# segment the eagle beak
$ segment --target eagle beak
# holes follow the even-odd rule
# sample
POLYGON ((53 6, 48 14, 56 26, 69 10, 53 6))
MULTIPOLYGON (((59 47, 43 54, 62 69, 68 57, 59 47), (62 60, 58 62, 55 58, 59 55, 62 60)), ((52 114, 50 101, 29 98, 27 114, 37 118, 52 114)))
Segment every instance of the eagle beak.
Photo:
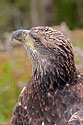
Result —
POLYGON ((18 30, 12 33, 12 35, 11 40, 15 39, 21 42, 23 42, 30 46, 32 49, 36 49, 35 48, 32 43, 31 38, 31 36, 29 34, 30 30, 18 30))

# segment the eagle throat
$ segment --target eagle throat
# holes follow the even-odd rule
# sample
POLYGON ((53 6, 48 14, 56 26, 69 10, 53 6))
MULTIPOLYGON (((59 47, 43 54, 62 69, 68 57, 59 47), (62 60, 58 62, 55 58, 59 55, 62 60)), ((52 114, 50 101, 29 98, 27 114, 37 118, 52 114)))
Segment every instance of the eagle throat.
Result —
POLYGON ((65 85, 73 85, 71 84, 76 83, 77 75, 76 66, 75 68, 74 58, 72 58, 72 64, 70 61, 71 59, 68 58, 67 60, 65 57, 62 57, 66 59, 62 59, 61 61, 61 57, 59 60, 56 56, 56 58, 52 59, 54 58, 46 60, 41 59, 40 62, 38 58, 38 62, 34 63, 33 66, 33 75, 35 80, 37 84, 36 85, 40 88, 41 88, 42 91, 47 92, 51 92, 52 94, 54 93, 56 89, 63 89, 65 85))

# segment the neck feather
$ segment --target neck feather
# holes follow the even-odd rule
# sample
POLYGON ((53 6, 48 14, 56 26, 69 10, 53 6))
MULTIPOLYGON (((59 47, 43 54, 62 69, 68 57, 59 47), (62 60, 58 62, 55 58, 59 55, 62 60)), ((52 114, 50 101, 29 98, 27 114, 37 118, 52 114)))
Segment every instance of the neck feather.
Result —
POLYGON ((36 82, 37 80, 37 84, 40 86, 41 90, 49 91, 53 91, 52 92, 56 90, 57 89, 63 89, 65 85, 70 84, 70 85, 74 83, 77 77, 76 69, 74 64, 73 63, 69 69, 68 64, 63 62, 65 64, 63 65, 64 64, 58 65, 57 61, 59 60, 55 60, 45 61, 46 60, 42 61, 40 59, 40 62, 38 62, 33 65, 33 70, 34 68, 33 73, 34 76, 36 82), (73 64, 73 68, 72 66, 73 64), (50 63, 51 62, 53 63, 50 63))

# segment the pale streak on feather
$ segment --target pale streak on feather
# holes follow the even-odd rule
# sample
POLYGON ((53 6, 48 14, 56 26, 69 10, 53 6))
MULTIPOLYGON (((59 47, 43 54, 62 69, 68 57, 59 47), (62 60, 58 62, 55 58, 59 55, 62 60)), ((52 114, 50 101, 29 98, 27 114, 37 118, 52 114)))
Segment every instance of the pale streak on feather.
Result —
POLYGON ((45 125, 43 120, 42 125, 45 125))
POLYGON ((26 87, 25 85, 20 94, 20 97, 24 91, 26 88, 26 87))

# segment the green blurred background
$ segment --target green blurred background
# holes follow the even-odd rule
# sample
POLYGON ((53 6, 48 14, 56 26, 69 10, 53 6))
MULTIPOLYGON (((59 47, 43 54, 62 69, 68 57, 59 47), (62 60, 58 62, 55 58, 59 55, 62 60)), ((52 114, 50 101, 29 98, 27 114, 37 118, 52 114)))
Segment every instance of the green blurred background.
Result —
POLYGON ((21 29, 28 29, 34 26, 45 25, 52 26, 56 29, 59 30, 65 34, 71 41, 72 42, 75 55, 75 59, 76 65, 78 70, 83 71, 83 0, 0 0, 0 125, 10 125, 10 119, 12 115, 13 109, 18 99, 18 97, 25 83, 30 80, 31 74, 31 63, 24 48, 19 42, 15 41, 11 42, 11 35, 14 30, 21 29))

